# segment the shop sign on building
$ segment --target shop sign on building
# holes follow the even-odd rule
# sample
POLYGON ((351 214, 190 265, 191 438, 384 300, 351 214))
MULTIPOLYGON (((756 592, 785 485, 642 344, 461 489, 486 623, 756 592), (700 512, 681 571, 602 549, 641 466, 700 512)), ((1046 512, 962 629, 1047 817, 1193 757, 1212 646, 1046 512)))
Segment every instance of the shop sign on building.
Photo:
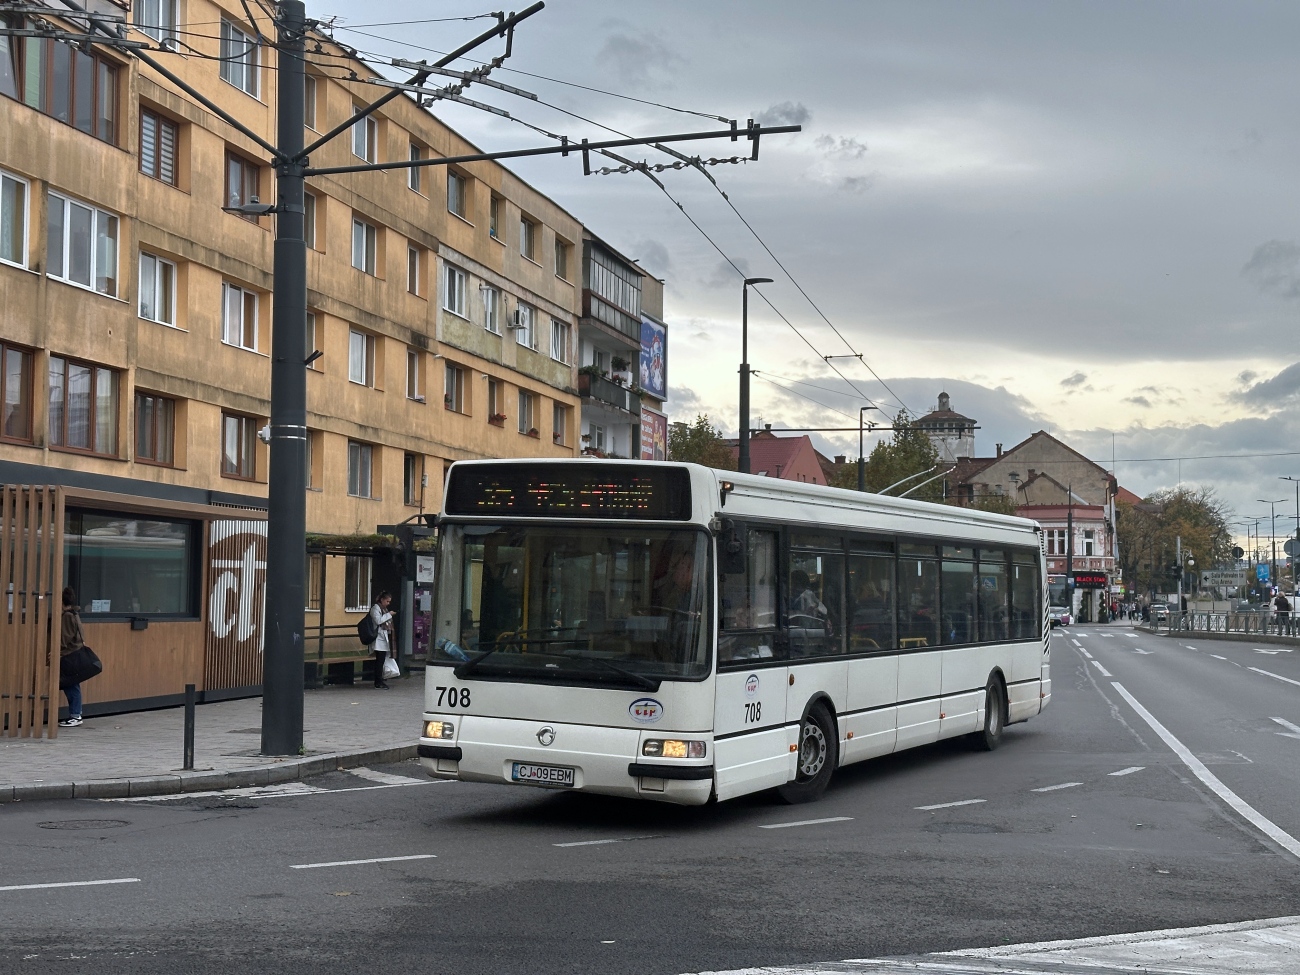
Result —
POLYGON ((650 396, 661 401, 667 398, 666 389, 666 330, 664 326, 644 316, 641 321, 639 384, 650 396))
POLYGON ((641 426, 642 448, 641 459, 661 461, 667 459, 667 443, 668 431, 666 415, 642 406, 641 415, 641 426))

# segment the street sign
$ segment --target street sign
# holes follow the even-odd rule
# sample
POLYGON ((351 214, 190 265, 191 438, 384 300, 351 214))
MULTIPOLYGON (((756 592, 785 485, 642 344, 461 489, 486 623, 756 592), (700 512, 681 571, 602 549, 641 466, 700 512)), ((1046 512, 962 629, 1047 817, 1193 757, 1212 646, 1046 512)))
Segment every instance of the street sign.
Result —
POLYGON ((1073 573, 1073 581, 1075 586, 1080 589, 1106 589, 1109 583, 1106 573, 1102 572, 1080 572, 1073 573))
POLYGON ((1255 568, 1257 581, 1266 583, 1269 582, 1270 576, 1270 571, 1268 563, 1258 563, 1255 568))
POLYGON ((1247 584, 1247 573, 1245 569, 1218 569, 1204 570, 1200 573, 1201 585, 1206 586, 1229 587, 1243 586, 1247 584))
POLYGON ((1234 546, 1231 551, 1232 557, 1235 559, 1239 559, 1243 558, 1244 554, 1244 550, 1239 546, 1234 546))
POLYGON ((1283 546, 1285 554, 1289 556, 1295 556, 1300 555, 1300 543, 1295 539, 1288 539, 1283 546))

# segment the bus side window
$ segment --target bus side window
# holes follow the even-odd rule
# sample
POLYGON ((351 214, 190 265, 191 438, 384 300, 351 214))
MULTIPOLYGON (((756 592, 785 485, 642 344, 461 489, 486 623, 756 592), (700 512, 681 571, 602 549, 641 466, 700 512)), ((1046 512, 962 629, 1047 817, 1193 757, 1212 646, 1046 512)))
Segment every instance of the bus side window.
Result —
POLYGON ((746 572, 721 576, 721 633, 719 641, 719 663, 770 660, 782 655, 775 637, 776 619, 776 564, 777 542, 775 532, 749 530, 746 549, 746 572))
POLYGON ((899 597, 897 606, 898 614, 899 644, 901 649, 932 647, 939 645, 938 590, 939 574, 937 561, 903 557, 899 559, 898 568, 899 597))
POLYGON ((849 560, 849 587, 850 611, 847 636, 850 653, 870 652, 879 649, 892 649, 896 646, 895 639, 894 561, 891 556, 868 556, 853 554, 849 560))
POLYGON ((844 555, 792 552, 790 556, 788 624, 791 657, 808 657, 833 655, 843 652, 843 605, 842 600, 844 565, 844 555))
POLYGON ((1010 638, 1019 640, 1038 639, 1041 635, 1041 620, 1042 612, 1038 584, 1038 565, 1027 560, 1037 557, 1037 553, 1032 551, 1024 555, 1018 551, 1013 554, 1011 592, 1013 630, 1010 638))

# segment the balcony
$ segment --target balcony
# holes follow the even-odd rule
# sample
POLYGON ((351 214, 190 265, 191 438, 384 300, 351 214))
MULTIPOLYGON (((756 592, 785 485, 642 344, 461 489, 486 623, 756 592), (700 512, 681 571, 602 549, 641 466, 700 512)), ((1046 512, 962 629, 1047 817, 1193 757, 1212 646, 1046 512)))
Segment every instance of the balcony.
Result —
MULTIPOLYGON (((633 412, 632 405, 633 396, 628 388, 617 384, 606 378, 585 373, 578 373, 578 386, 580 397, 593 399, 629 413, 633 412)), ((637 408, 639 412, 639 398, 637 398, 637 408)))

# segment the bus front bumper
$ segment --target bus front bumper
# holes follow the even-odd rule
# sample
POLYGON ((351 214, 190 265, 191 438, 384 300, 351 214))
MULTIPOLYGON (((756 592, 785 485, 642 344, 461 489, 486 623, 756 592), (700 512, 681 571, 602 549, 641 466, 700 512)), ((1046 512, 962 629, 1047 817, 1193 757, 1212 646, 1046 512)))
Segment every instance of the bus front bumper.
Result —
MULTIPOLYGON (((648 734, 638 729, 599 727, 530 720, 458 715, 455 741, 421 738, 416 749, 423 768, 434 777, 501 784, 528 785, 560 791, 578 791, 687 804, 707 803, 713 788, 712 741, 708 743, 709 756, 703 760, 647 760, 640 757, 642 738, 648 734)), ((679 737, 673 733, 655 729, 653 737, 679 737)), ((438 720, 443 716, 426 714, 425 720, 438 720)), ((681 737, 712 737, 693 733, 681 737)))

